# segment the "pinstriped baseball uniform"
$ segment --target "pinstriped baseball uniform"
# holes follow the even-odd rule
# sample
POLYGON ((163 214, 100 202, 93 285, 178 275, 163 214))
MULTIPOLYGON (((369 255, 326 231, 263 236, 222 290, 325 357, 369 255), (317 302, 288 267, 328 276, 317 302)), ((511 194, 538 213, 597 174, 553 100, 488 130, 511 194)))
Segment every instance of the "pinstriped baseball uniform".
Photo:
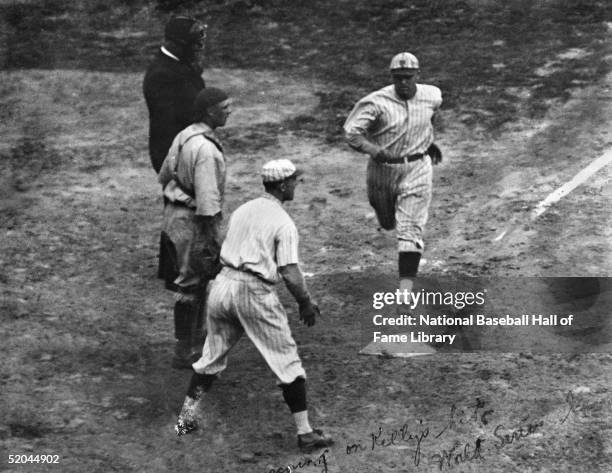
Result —
MULTIPOLYGON (((432 116, 442 103, 441 91, 436 86, 417 84, 415 96, 407 100, 401 99, 396 93, 394 85, 389 85, 362 98, 354 107, 343 126, 346 136, 363 135, 376 144, 386 149, 396 157, 400 158, 425 152, 434 139, 433 127, 431 121, 432 116)), ((368 165, 368 176, 374 175, 376 179, 384 180, 386 185, 390 186, 397 199, 395 207, 395 218, 399 251, 413 251, 422 252, 424 246, 422 236, 427 219, 432 190, 432 168, 430 159, 426 157, 415 161, 396 164, 379 163, 370 158, 368 165)))
POLYGON ((298 263, 298 234, 295 224, 275 197, 266 194, 242 205, 231 215, 227 235, 221 250, 221 261, 224 266, 221 272, 211 284, 207 308, 208 313, 207 324, 208 332, 201 358, 192 366, 197 373, 213 375, 225 370, 227 362, 227 354, 244 333, 250 338, 280 382, 287 385, 299 377, 306 377, 288 322, 286 313, 274 289, 274 284, 279 281, 278 267, 298 263))

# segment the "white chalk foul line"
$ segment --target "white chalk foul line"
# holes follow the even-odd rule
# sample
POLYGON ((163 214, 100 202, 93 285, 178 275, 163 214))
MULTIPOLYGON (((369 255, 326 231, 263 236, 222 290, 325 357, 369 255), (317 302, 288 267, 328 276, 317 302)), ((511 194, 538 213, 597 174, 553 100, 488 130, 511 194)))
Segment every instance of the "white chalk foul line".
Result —
MULTIPOLYGON (((604 154, 597 158, 579 172, 569 181, 551 193, 534 208, 530 215, 530 220, 534 221, 540 216, 553 204, 568 194, 584 182, 601 169, 612 162, 612 149, 608 149, 604 154)), ((510 225, 492 240, 496 242, 501 240, 515 229, 517 225, 510 225)))
POLYGON ((583 183, 590 177, 602 168, 612 162, 612 149, 610 149, 600 157, 591 162, 588 166, 583 169, 565 184, 557 189, 546 197, 543 201, 538 204, 531 214, 531 221, 537 219, 540 215, 544 213, 549 206, 558 201, 577 187, 583 183))

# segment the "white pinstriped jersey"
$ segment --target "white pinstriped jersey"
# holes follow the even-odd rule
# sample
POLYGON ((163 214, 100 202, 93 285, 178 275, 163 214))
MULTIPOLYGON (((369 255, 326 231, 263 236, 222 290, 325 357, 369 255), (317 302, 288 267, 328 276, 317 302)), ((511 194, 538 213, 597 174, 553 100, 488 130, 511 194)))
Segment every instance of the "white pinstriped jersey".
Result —
POLYGON ((425 152, 434 139, 434 133, 431 121, 434 112, 443 103, 440 89, 434 86, 417 83, 415 96, 408 100, 403 100, 396 94, 394 85, 387 86, 368 95, 357 102, 344 124, 344 130, 347 135, 357 134, 365 136, 371 141, 388 150, 396 157, 402 157, 425 152))
POLYGON ((293 221, 284 209, 280 201, 268 193, 244 204, 234 211, 230 218, 227 234, 221 249, 220 259, 222 264, 231 268, 252 273, 271 283, 276 283, 280 281, 278 267, 298 263, 298 236, 297 229, 293 221))

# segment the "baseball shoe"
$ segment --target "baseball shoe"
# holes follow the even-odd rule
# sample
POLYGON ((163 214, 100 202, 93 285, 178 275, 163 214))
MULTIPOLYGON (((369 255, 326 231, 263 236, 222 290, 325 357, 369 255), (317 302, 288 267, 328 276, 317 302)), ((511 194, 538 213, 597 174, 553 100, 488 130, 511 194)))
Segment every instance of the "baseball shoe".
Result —
POLYGON ((310 453, 317 449, 318 449, 330 446, 334 443, 333 439, 328 435, 324 434, 321 429, 314 429, 312 432, 305 434, 298 435, 298 446, 303 453, 310 453))
POLYGON ((174 428, 176 435, 180 436, 188 434, 198 429, 198 422, 194 419, 187 419, 179 418, 174 428))

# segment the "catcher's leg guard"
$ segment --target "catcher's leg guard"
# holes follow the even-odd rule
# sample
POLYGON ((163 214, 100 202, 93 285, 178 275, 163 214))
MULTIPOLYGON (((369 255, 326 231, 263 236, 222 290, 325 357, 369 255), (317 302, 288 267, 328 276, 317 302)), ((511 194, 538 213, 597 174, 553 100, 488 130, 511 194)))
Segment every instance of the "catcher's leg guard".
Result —
POLYGON ((367 169, 367 192, 369 203, 374 209, 379 223, 382 228, 386 230, 394 229, 396 225, 395 212, 397 198, 395 182, 397 178, 396 174, 393 168, 384 164, 378 163, 370 159, 367 169))
POLYGON ((174 309, 175 335, 176 338, 175 351, 172 361, 172 367, 179 369, 186 369, 191 368, 192 360, 191 354, 192 336, 192 328, 195 316, 194 303, 185 301, 176 301, 174 309))
POLYGON ((202 288, 198 290, 198 295, 195 302, 194 314, 191 325, 191 358, 194 363, 196 361, 200 358, 207 333, 206 330, 206 283, 202 288))

